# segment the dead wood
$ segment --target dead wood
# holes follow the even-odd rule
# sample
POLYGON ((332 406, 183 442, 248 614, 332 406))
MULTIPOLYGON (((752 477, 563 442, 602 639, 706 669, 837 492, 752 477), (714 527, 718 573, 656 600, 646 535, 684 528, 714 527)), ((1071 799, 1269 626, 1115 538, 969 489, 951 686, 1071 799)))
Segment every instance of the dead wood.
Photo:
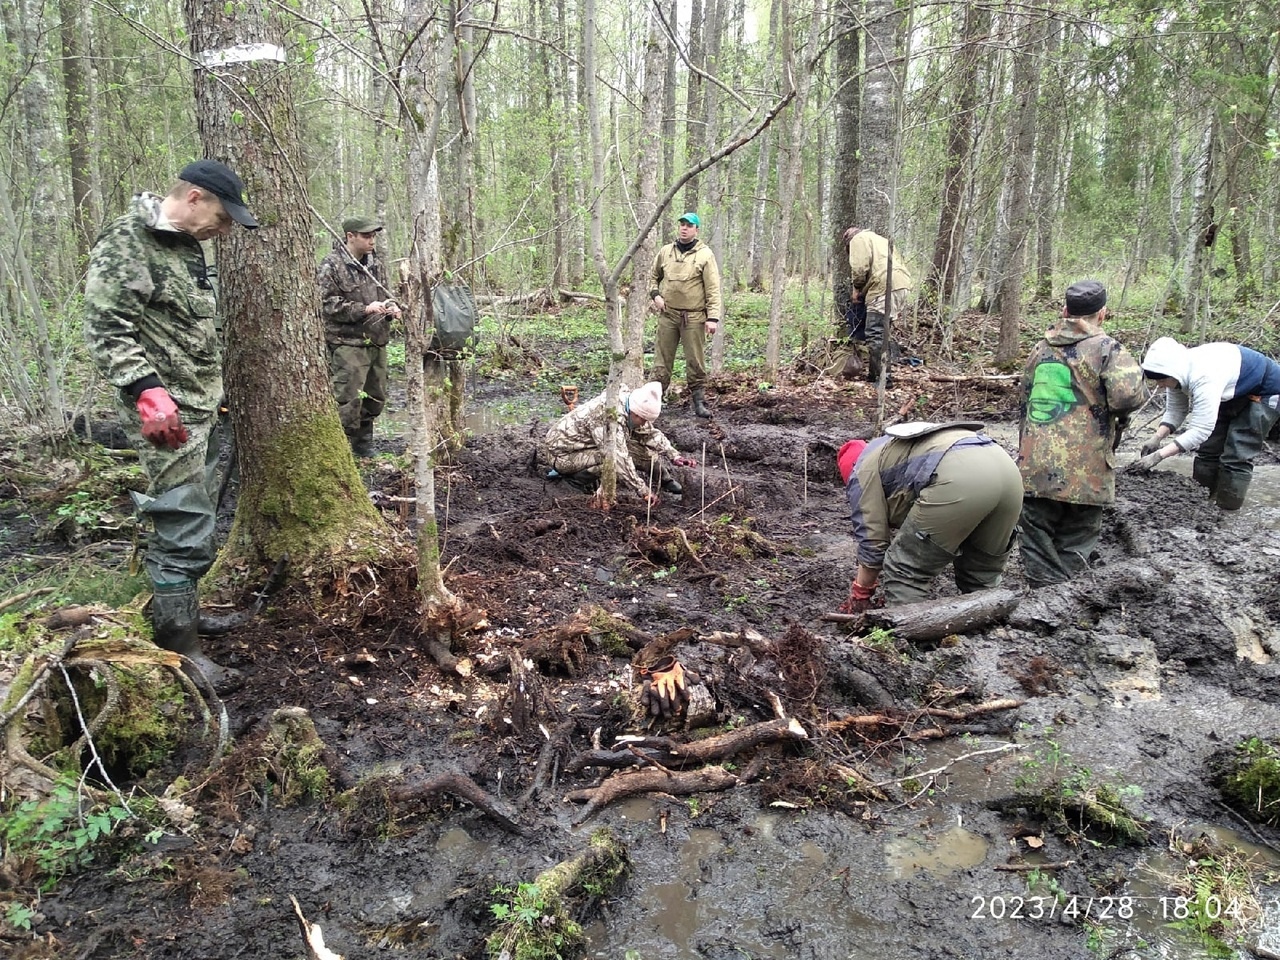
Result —
POLYGON ((546 736, 529 786, 516 802, 517 808, 522 808, 535 795, 540 792, 545 783, 552 759, 556 756, 576 726, 575 721, 569 720, 560 724, 546 736))
POLYGON ((332 951, 326 946, 320 925, 307 920, 296 897, 291 894, 289 898, 292 904, 307 951, 309 960, 344 960, 343 956, 332 951))
POLYGON ((668 738, 630 738, 620 742, 613 750, 593 750, 576 755, 566 766, 566 772, 577 772, 587 767, 596 766, 618 769, 651 763, 667 768, 680 769, 730 758, 739 753, 762 745, 807 739, 808 735, 801 724, 794 719, 780 719, 760 723, 690 743, 679 743, 668 738))
POLYGON ((869 626, 877 626, 892 630, 895 637, 912 642, 925 642, 939 640, 947 636, 981 629, 1006 620, 1020 602, 1020 595, 1009 589, 993 589, 967 594, 957 598, 923 601, 918 603, 867 611, 864 622, 869 626))
POLYGON ((492 797, 469 777, 459 773, 444 773, 394 786, 386 792, 388 801, 394 803, 406 803, 426 800, 437 793, 446 793, 462 799, 483 811, 509 832, 524 836, 526 831, 516 820, 514 814, 507 812, 504 805, 492 797))
POLYGON ((12 606, 19 605, 32 598, 54 592, 55 587, 47 587, 28 591, 8 597, 0 601, 0 612, 12 606))
POLYGON ((1027 873, 1035 871, 1066 869, 1075 864, 1076 860, 1069 860, 1059 862, 1028 864, 997 864, 993 868, 997 872, 1027 873))
POLYGON ((1009 698, 1001 698, 959 709, 935 708, 926 707, 908 711, 891 711, 840 718, 827 724, 823 731, 827 733, 838 733, 853 728, 867 728, 884 726, 907 727, 925 718, 946 720, 958 723, 964 723, 976 717, 1018 708, 1025 702, 1009 698))
POLYGON ((618 800, 650 792, 661 792, 679 796, 726 790, 742 782, 738 777, 720 767, 707 767, 699 770, 679 772, 661 769, 649 769, 618 774, 608 779, 598 787, 569 792, 565 797, 565 802, 586 801, 586 805, 574 822, 581 823, 606 806, 618 800))

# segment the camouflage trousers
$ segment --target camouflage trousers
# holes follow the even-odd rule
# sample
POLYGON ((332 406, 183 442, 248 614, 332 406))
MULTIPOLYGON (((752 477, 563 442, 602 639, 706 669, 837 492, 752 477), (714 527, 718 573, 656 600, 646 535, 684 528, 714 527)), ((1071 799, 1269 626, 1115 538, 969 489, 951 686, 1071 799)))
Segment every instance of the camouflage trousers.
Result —
POLYGON ((216 500, 218 485, 217 466, 221 440, 221 423, 217 413, 197 413, 184 409, 179 411, 189 439, 177 450, 156 447, 143 438, 136 406, 131 400, 121 400, 116 406, 122 427, 136 451, 149 483, 145 494, 133 493, 132 497, 148 529, 145 564, 153 584, 169 584, 198 579, 211 567, 216 554, 216 500))
POLYGON ((686 370, 686 381, 690 388, 702 387, 706 382, 705 351, 706 334, 704 325, 707 319, 706 310, 675 310, 667 307, 658 317, 654 348, 654 357, 650 377, 663 385, 664 393, 670 385, 677 349, 683 347, 686 370))
POLYGON ((1019 548, 1024 573, 1029 586, 1037 588, 1068 581, 1088 569, 1088 561, 1098 542, 1105 508, 1101 505, 1068 503, 1029 495, 1024 498, 1019 530, 1019 548))
POLYGON ((358 437, 362 429, 371 430, 373 422, 382 412, 386 405, 388 376, 386 348, 377 346, 328 344, 330 378, 343 429, 348 437, 358 437))
MULTIPOLYGON (((537 451, 538 462, 564 476, 577 474, 599 480, 605 457, 603 448, 595 448, 565 454, 555 455, 544 444, 540 444, 537 451)), ((662 480, 670 476, 670 469, 663 460, 652 457, 649 451, 644 445, 633 440, 628 440, 628 450, 639 475, 651 488, 656 488, 662 480)))

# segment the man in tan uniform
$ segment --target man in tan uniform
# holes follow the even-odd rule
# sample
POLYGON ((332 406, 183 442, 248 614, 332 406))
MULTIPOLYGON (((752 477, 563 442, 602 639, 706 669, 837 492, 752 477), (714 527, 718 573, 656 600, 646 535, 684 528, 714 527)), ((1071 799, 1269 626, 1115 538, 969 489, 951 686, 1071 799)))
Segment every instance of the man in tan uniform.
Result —
POLYGON ((899 317, 905 308, 913 281, 898 251, 894 252, 892 276, 892 302, 888 303, 886 291, 889 256, 888 240, 872 231, 851 226, 843 235, 848 247, 852 287, 851 300, 856 303, 860 301, 866 306, 865 338, 870 352, 866 378, 873 382, 879 382, 886 335, 890 361, 894 357, 896 349, 888 332, 892 319, 899 317))
POLYGON ((678 220, 678 240, 659 249, 651 273, 651 296, 653 307, 659 313, 651 378, 661 383, 664 393, 669 387, 677 346, 683 345, 687 378, 695 415, 704 418, 710 417, 704 394, 706 371, 704 357, 705 338, 714 335, 723 314, 720 274, 714 255, 708 246, 698 239, 700 220, 695 212, 687 212, 678 220))

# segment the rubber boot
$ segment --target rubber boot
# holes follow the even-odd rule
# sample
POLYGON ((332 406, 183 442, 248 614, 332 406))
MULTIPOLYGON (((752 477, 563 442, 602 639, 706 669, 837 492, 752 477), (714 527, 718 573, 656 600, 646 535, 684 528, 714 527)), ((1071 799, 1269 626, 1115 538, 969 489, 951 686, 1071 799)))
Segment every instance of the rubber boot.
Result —
POLYGON ((881 580, 883 584, 886 606, 897 606, 927 600, 932 582, 948 563, 953 563, 957 556, 937 545, 926 533, 920 531, 908 520, 886 554, 881 580))
POLYGON ((1215 497, 1217 493, 1220 479, 1220 460, 1208 460, 1198 456, 1193 459, 1191 474, 1193 481, 1207 489, 1211 498, 1215 497))
POLYGON ((683 492, 682 484, 676 479, 670 468, 663 463, 659 468, 660 472, 660 487, 662 491, 675 496, 680 496, 683 492))
POLYGON ((372 443, 373 429, 373 421, 362 422, 356 433, 349 438, 354 455, 359 458, 368 458, 373 456, 374 452, 372 443))
POLYGON ((204 637, 222 636, 246 622, 246 614, 242 610, 228 614, 212 614, 200 613, 198 617, 198 635, 204 637))
POLYGON ((1218 481, 1213 496, 1214 501, 1223 511, 1237 511, 1243 506, 1252 477, 1250 472, 1221 471, 1218 476, 1218 481))
POLYGON ((701 386, 691 388, 692 402, 692 408, 696 417, 703 418, 711 418, 711 413, 705 402, 704 388, 701 386))
POLYGON ((956 584, 961 593, 970 593, 981 590, 994 588, 1000 584, 1003 572, 1011 555, 1012 549, 999 554, 991 554, 966 545, 955 561, 954 570, 956 584))
POLYGON ((218 691, 233 689, 242 679, 239 671, 218 665, 204 654, 198 635, 198 607, 196 583, 191 580, 174 583, 154 585, 151 612, 154 640, 159 647, 179 654, 185 658, 183 670, 197 680, 200 673, 218 691))

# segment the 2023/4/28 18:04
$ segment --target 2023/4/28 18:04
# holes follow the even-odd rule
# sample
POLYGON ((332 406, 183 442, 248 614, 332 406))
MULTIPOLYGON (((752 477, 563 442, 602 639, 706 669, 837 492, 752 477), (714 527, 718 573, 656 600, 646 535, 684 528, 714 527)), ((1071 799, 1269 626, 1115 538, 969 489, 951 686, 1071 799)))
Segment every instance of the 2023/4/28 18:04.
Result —
POLYGON ((1143 897, 1121 896, 1063 896, 979 895, 971 897, 971 920, 1072 920, 1100 922, 1111 920, 1132 921, 1140 910, 1149 910, 1158 921, 1172 923, 1199 916, 1211 921, 1239 918, 1245 911, 1240 903, 1230 898, 1224 899, 1214 895, 1201 899, 1178 896, 1143 897))

